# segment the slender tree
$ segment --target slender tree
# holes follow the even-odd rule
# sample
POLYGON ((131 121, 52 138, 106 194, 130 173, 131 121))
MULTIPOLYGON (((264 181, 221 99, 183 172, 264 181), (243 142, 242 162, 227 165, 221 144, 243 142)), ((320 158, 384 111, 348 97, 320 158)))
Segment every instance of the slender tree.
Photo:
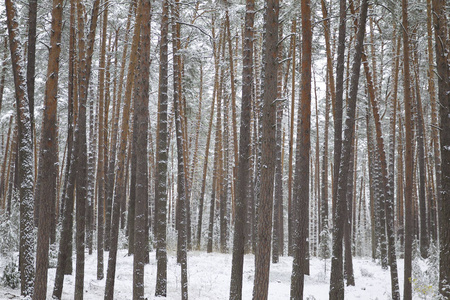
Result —
POLYGON ((17 181, 19 189, 20 209, 20 231, 19 254, 21 281, 21 296, 30 298, 33 294, 34 281, 33 218, 33 208, 34 204, 33 191, 33 161, 31 130, 31 123, 26 83, 24 75, 22 51, 19 36, 19 29, 17 10, 14 4, 11 0, 5 0, 5 5, 10 49, 12 61, 15 91, 18 129, 18 162, 21 164, 16 164, 16 169, 18 169, 18 176, 17 181))
POLYGON ((342 247, 343 229, 340 225, 340 220, 345 222, 346 218, 347 203, 346 198, 347 188, 347 184, 349 177, 349 167, 351 158, 352 144, 354 138, 356 106, 360 69, 367 15, 368 5, 367 0, 363 0, 362 3, 359 19, 358 29, 356 37, 355 56, 353 62, 350 85, 350 91, 347 108, 347 116, 345 122, 344 137, 342 141, 342 148, 338 179, 337 186, 338 192, 336 200, 335 219, 335 233, 333 245, 332 274, 330 292, 330 299, 343 299, 344 295, 344 291, 342 273, 342 247), (336 275, 337 271, 341 272, 336 275))
POLYGON ((440 294, 445 298, 450 298, 450 207, 449 195, 450 185, 450 146, 450 133, 446 129, 450 127, 450 71, 448 54, 450 50, 450 41, 445 0, 433 0, 433 8, 435 35, 436 58, 438 78, 438 98, 441 105, 440 110, 441 125, 440 140, 441 145, 440 147, 442 163, 441 172, 441 188, 440 203, 438 203, 439 219, 440 262, 439 286, 440 294))
POLYGON ((155 217, 157 273, 155 296, 161 296, 165 297, 167 292, 167 239, 166 235, 167 225, 167 204, 168 200, 167 191, 167 176, 168 154, 168 83, 168 34, 169 24, 168 13, 169 5, 167 0, 162 2, 161 34, 160 47, 159 91, 158 102, 158 132, 156 141, 157 157, 155 185, 155 217))
MULTIPOLYGON (((125 104, 122 119, 122 126, 120 138, 120 144, 118 156, 116 180, 113 205, 110 241, 110 250, 108 260, 107 276, 105 288, 105 300, 114 298, 114 291, 115 277, 117 257, 119 229, 122 213, 121 215, 122 202, 125 201, 126 193, 126 176, 125 172, 127 169, 126 157, 129 129, 129 123, 131 107, 131 98, 134 74, 137 61, 137 52, 140 39, 140 34, 142 18, 142 14, 138 13, 136 17, 133 35, 132 47, 130 57, 130 63, 128 67, 128 71, 125 94, 125 104)), ((140 12, 142 8, 142 1, 138 0, 138 5, 135 11, 140 12)))
MULTIPOLYGON (((35 78, 36 60, 36 44, 37 38, 36 34, 37 28, 37 22, 38 0, 29 0, 28 10, 28 24, 27 57, 27 69, 26 71, 27 89, 29 101, 29 107, 31 123, 31 137, 34 141, 35 122, 34 111, 35 78)), ((36 207, 40 204, 35 201, 35 215, 37 210, 36 207)))
MULTIPOLYGON (((87 38, 87 44, 85 47, 84 38, 80 37, 83 42, 79 42, 80 58, 80 77, 79 108, 77 124, 75 130, 75 155, 77 163, 76 180, 77 187, 76 192, 76 250, 77 256, 76 263, 75 296, 76 300, 83 299, 84 287, 85 243, 85 226, 86 218, 85 213, 87 193, 87 154, 86 131, 86 111, 88 90, 91 72, 97 22, 99 11, 99 0, 95 0, 92 10, 89 31, 87 38)), ((79 1, 77 6, 78 16, 78 27, 84 29, 84 20, 83 13, 84 9, 79 1)))
POLYGON ((99 75, 99 95, 98 130, 98 150, 97 177, 98 181, 97 190, 98 195, 97 202, 97 279, 99 280, 103 279, 104 275, 104 220, 103 216, 104 210, 105 182, 105 154, 106 150, 105 131, 105 119, 104 121, 105 113, 105 89, 104 91, 105 79, 106 51, 107 28, 108 18, 109 1, 105 0, 103 1, 104 7, 103 16, 101 48, 99 68, 100 66, 99 75))
POLYGON ((0 113, 1 111, 4 94, 5 83, 5 79, 7 71, 8 45, 8 37, 5 36, 4 39, 4 52, 2 65, 1 69, 0 82, 0 113))
POLYGON ((45 93, 43 129, 42 127, 40 154, 40 159, 46 172, 41 181, 42 186, 41 193, 41 202, 38 208, 40 209, 38 225, 38 235, 36 253, 36 275, 33 299, 42 299, 46 298, 47 290, 47 280, 49 241, 51 229, 51 210, 56 204, 56 186, 58 173, 57 168, 58 157, 57 156, 57 110, 59 70, 59 64, 62 24, 63 0, 54 0, 52 11, 52 25, 47 73, 47 79, 45 93))
POLYGON ((268 298, 268 291, 270 264, 271 239, 273 200, 273 195, 275 163, 275 129, 277 89, 277 74, 278 62, 277 58, 278 36, 278 28, 279 0, 266 0, 264 27, 265 26, 265 52, 263 105, 262 110, 262 132, 261 139, 262 147, 261 162, 262 166, 261 173, 261 186, 258 210, 258 227, 257 234, 258 244, 255 257, 255 276, 253 294, 253 299, 264 300, 268 298))
MULTIPOLYGON (((412 101, 410 79, 409 37, 408 20, 408 0, 402 0, 402 15, 403 37, 403 65, 404 87, 405 122, 405 244, 404 273, 404 278, 409 279, 412 275, 412 253, 413 231, 413 176, 412 129, 412 101)), ((412 288, 410 280, 404 280, 404 299, 412 299, 412 288)))
POLYGON ((181 81, 181 53, 179 53, 180 47, 180 26, 179 21, 180 11, 180 1, 176 0, 172 7, 173 21, 172 27, 173 61, 174 76, 173 85, 174 89, 173 98, 173 108, 174 112, 176 136, 177 154, 177 211, 179 208, 179 213, 177 213, 178 233, 178 261, 181 266, 181 299, 188 300, 187 255, 187 203, 186 192, 185 169, 184 163, 185 159, 183 146, 184 148, 183 138, 181 112, 182 108, 181 81))
POLYGON ((145 229, 146 225, 145 212, 148 206, 148 183, 147 130, 147 125, 149 121, 148 103, 149 87, 150 53, 150 17, 151 5, 150 0, 144 0, 142 6, 142 10, 137 12, 143 15, 142 20, 141 40, 140 44, 139 63, 136 69, 138 76, 136 84, 137 91, 134 105, 134 120, 137 130, 136 134, 138 138, 135 141, 136 161, 136 185, 135 224, 134 239, 135 245, 133 271, 133 299, 144 299, 144 276, 145 254, 147 250, 145 235, 145 229))
POLYGON ((69 50, 69 67, 68 90, 68 109, 67 152, 67 158, 65 168, 65 176, 61 198, 62 202, 61 209, 62 213, 61 236, 59 245, 57 267, 55 277, 55 284, 53 290, 52 296, 57 299, 61 298, 64 280, 64 274, 72 274, 72 239, 73 221, 74 191, 74 177, 76 165, 71 163, 74 158, 73 136, 74 122, 74 99, 76 95, 75 90, 76 85, 75 78, 75 18, 76 0, 70 0, 70 27, 69 50))
MULTIPOLYGON (((339 172, 341 153, 342 127, 342 113, 344 82, 344 70, 346 23, 346 0, 339 0, 339 25, 336 74, 336 98, 333 111, 334 119, 334 159, 333 182, 333 189, 332 200, 333 206, 332 208, 334 224, 333 235, 332 258, 329 299, 343 299, 344 295, 344 291, 342 267, 342 241, 345 217, 342 212, 338 212, 337 207, 343 209, 344 203, 337 203, 339 172)), ((344 197, 340 199, 344 202, 344 197)))
POLYGON ((294 195, 293 199, 294 203, 294 246, 295 246, 293 266, 291 280, 291 299, 303 299, 304 281, 304 275, 309 275, 309 195, 309 179, 310 145, 311 85, 312 45, 311 9, 309 0, 306 0, 301 2, 302 24, 302 47, 301 70, 302 74, 301 79, 301 97, 300 102, 297 132, 298 147, 296 151, 295 175, 294 180, 294 195))
POLYGON ((235 191, 235 209, 233 251, 233 259, 231 275, 230 294, 230 299, 237 300, 242 299, 243 260, 244 256, 246 216, 247 211, 248 188, 250 180, 250 147, 251 133, 250 122, 253 80, 253 38, 254 10, 255 4, 253 0, 246 0, 246 8, 243 53, 243 67, 242 76, 243 80, 241 110, 241 118, 239 142, 239 158, 237 172, 237 185, 235 191))

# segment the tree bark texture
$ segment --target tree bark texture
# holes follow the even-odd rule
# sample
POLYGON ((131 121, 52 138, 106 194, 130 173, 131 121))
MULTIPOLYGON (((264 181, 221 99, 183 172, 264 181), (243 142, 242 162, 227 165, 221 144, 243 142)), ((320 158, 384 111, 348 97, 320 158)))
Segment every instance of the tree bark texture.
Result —
POLYGON ((262 116, 262 147, 261 162, 262 166, 261 171, 261 187, 258 211, 258 243, 255 258, 255 276, 253 294, 253 299, 264 300, 268 298, 268 291, 270 263, 273 199, 273 191, 275 164, 275 135, 276 131, 275 127, 276 113, 277 85, 277 74, 278 62, 277 58, 278 36, 278 26, 279 0, 269 0, 266 2, 265 27, 265 49, 264 86, 262 116))

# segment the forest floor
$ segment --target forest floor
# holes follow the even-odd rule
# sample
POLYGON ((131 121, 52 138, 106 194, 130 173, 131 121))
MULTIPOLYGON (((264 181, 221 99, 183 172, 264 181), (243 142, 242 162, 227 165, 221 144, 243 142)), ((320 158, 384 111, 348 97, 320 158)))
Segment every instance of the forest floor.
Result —
MULTIPOLYGON (((232 256, 228 254, 210 253, 193 251, 188 254, 188 270, 189 298, 199 300, 228 299, 229 293, 232 256)), ((379 264, 370 258, 354 258, 353 262, 356 286, 345 288, 346 299, 361 299, 365 300, 374 299, 391 299, 391 293, 390 274, 388 270, 383 270, 379 264)), ((317 258, 311 258, 311 275, 305 277, 305 299, 316 300, 328 299, 330 272, 330 260, 325 261, 317 258)), ((271 265, 269 291, 269 299, 289 299, 292 264, 292 257, 281 257, 279 263, 271 265)), ((115 284, 115 300, 132 299, 132 279, 133 257, 127 255, 127 250, 119 250, 115 284)), ((85 274, 85 300, 91 300, 102 299, 104 294, 105 280, 96 280, 96 252, 92 255, 86 255, 85 274)), ((167 299, 181 299, 180 268, 176 263, 175 253, 169 253, 168 270, 168 282, 167 299)), ((243 299, 251 299, 254 276, 254 255, 245 255, 244 267, 243 299)), ((156 279, 156 269, 155 252, 150 252, 150 264, 145 267, 145 296, 149 299, 155 299, 154 294, 156 279)), ((73 275, 65 276, 63 299, 73 299, 75 279, 73 275)), ((19 299, 19 291, 0 286, 0 299, 19 299)), ((56 268, 50 268, 48 278, 48 300, 51 296, 56 268)), ((403 290, 403 260, 398 260, 400 289, 403 290)), ((105 251, 105 276, 107 264, 108 254, 105 251)), ((4 264, 0 262, 0 278, 3 272, 4 264)), ((414 299, 422 299, 416 294, 414 299)))

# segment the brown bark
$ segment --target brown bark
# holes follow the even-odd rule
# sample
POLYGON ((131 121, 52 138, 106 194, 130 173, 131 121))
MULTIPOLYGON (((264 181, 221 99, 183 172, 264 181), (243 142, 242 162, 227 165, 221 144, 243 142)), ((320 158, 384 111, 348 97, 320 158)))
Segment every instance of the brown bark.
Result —
POLYGON ((76 165, 71 163, 74 158, 73 136, 74 122, 74 99, 76 95, 75 91, 77 87, 74 74, 75 72, 75 18, 76 0, 70 0, 70 26, 69 49, 69 67, 68 90, 68 119, 67 142, 67 159, 65 167, 65 176, 61 200, 62 222, 61 236, 58 254, 58 259, 55 277, 55 284, 53 289, 52 298, 61 299, 64 280, 64 274, 72 274, 72 243, 73 221, 74 184, 73 179, 75 172, 76 165))
POLYGON ((56 204, 56 197, 57 193, 56 186, 58 173, 57 166, 58 159, 57 146, 58 137, 57 124, 57 101, 59 73, 59 57, 61 49, 60 45, 61 41, 63 0, 53 0, 50 46, 47 73, 47 77, 44 102, 43 124, 40 147, 40 159, 45 170, 45 177, 42 169, 41 177, 41 201, 38 207, 40 211, 38 225, 38 234, 36 252, 36 269, 35 286, 33 299, 42 299, 46 298, 47 290, 47 278, 49 243, 52 221, 55 217, 52 213, 56 204))
MULTIPOLYGON (((120 144, 118 156, 116 179, 113 208, 112 215, 110 243, 110 249, 108 261, 107 275, 105 289, 105 299, 113 299, 114 295, 114 289, 116 265, 119 228, 122 215, 121 211, 122 203, 126 198, 126 189, 125 172, 127 168, 126 158, 129 130, 129 124, 131 105, 131 97, 135 68, 137 61, 137 51, 139 43, 142 15, 137 12, 133 35, 132 47, 129 59, 130 63, 128 67, 125 96, 125 100, 122 118, 122 125, 120 139, 120 144)), ((140 12, 142 8, 142 0, 138 0, 138 5, 136 11, 140 12)))
MULTIPOLYGON (((231 33, 230 27, 229 12, 227 8, 226 13, 226 20, 227 40, 229 56, 230 77, 231 91, 231 118, 232 124, 233 146, 233 163, 232 174, 233 178, 232 183, 233 191, 236 184, 236 180, 238 161, 238 145, 237 128, 236 105, 235 70, 234 65, 234 61, 235 57, 233 55, 231 33)), ((232 221, 235 214, 234 207, 235 195, 236 194, 232 193, 231 197, 232 217, 232 221)))
POLYGON ((295 94, 295 85, 296 63, 296 31, 297 23, 295 18, 292 23, 292 30, 293 34, 291 38, 292 48, 292 79, 291 88, 292 92, 291 95, 290 120, 289 143, 288 174, 288 182, 287 186, 288 192, 288 254, 291 255, 293 254, 293 246, 292 235, 293 231, 292 227, 293 223, 292 216, 292 190, 293 168, 293 154, 294 132, 294 126, 295 94))
MULTIPOLYGON (((412 253, 413 231, 413 204, 412 200, 413 184, 413 164, 412 141, 412 107, 411 84, 409 48, 408 12, 407 14, 408 4, 408 0, 402 0, 403 51, 403 64, 404 88, 405 122, 405 247, 404 278, 411 278, 412 274, 412 253)), ((412 299, 412 288, 410 280, 404 280, 404 299, 412 299)))
POLYGON ((2 166, 1 176, 0 187, 0 199, 2 199, 2 209, 5 209, 6 203, 6 192, 7 190, 6 185, 9 172, 7 172, 7 168, 8 168, 8 170, 10 165, 7 166, 8 159, 8 154, 9 152, 9 157, 11 157, 10 147, 13 142, 12 138, 11 140, 11 136, 13 125, 13 116, 10 116, 10 119, 8 129, 6 144, 6 148, 4 154, 4 158, 2 166))
MULTIPOLYGON (((149 96, 150 47, 151 5, 150 0, 143 1, 142 10, 137 12, 143 15, 139 58, 139 64, 136 69, 137 78, 136 89, 137 90, 134 105, 134 122, 137 132, 133 132, 138 138, 134 140, 134 144, 136 159, 136 185, 135 189, 136 193, 135 213, 134 248, 133 279, 133 299, 144 299, 144 268, 147 249, 146 228, 146 216, 145 212, 148 208, 148 161, 147 150, 149 114, 148 108, 149 96)), ((135 187, 131 186, 132 190, 135 187)))
MULTIPOLYGON (((32 140, 35 140, 34 134, 35 132, 34 102, 35 86, 35 76, 36 54, 36 42, 37 38, 36 34, 37 26, 37 0, 29 0, 28 23, 27 53, 27 70, 26 74, 27 86, 27 90, 29 102, 29 107, 31 123, 31 136, 32 140)), ((39 206, 39 202, 35 201, 35 212, 39 206)), ((34 149, 36 151, 37 144, 34 149)))
MULTIPOLYGON (((76 251, 77 255, 76 264, 75 293, 75 300, 83 299, 84 287, 85 239, 85 213, 87 193, 87 167, 86 118, 86 111, 88 90, 91 72, 93 51, 94 51, 95 35, 99 9, 99 0, 94 1, 92 11, 89 32, 87 38, 87 44, 85 49, 84 36, 79 33, 79 42, 78 46, 80 51, 79 55, 80 59, 80 79, 79 108, 77 126, 75 130, 75 140, 74 144, 75 150, 75 161, 77 162, 76 179, 77 188, 76 193, 76 251)), ((78 16, 78 28, 84 30, 84 21, 82 4, 79 1, 77 6, 78 16)))
MULTIPOLYGON (((351 179, 349 171, 351 160, 352 145, 354 138, 356 106, 360 69, 362 56, 368 5, 367 0, 363 0, 360 12, 356 36, 355 53, 352 69, 350 84, 350 91, 347 106, 347 110, 344 131, 344 137, 342 141, 341 164, 339 168, 339 173, 337 186, 338 192, 336 200, 336 219, 335 227, 337 225, 335 241, 339 243, 340 251, 336 252, 342 260, 342 238, 344 233, 342 229, 350 230, 347 215, 348 211, 347 196, 348 180, 351 179), (347 226, 342 224, 344 228, 340 228, 339 221, 347 222, 347 226)), ((335 289, 330 289, 330 299, 339 299, 343 298, 343 283, 342 276, 340 273, 336 278, 341 280, 331 284, 335 289)), ((354 284, 352 274, 347 273, 347 285, 354 284)), ((353 271, 346 266, 346 272, 353 271)), ((347 242, 346 247, 350 246, 347 242)), ((337 247, 334 245, 333 250, 337 247)), ((349 262, 347 258, 347 263, 349 262)))
POLYGON ((448 54, 450 50, 450 30, 448 30, 448 21, 446 13, 446 1, 440 0, 432 0, 433 8, 435 35, 436 58, 438 78, 438 100, 441 105, 440 110, 440 114, 441 122, 440 126, 441 130, 440 135, 440 147, 442 163, 441 166, 441 197, 438 202, 439 220, 440 262, 439 290, 441 295, 445 298, 450 298, 450 207, 449 195, 450 183, 450 132, 447 130, 450 126, 450 71, 448 54))
POLYGON ((299 300, 303 299, 304 279, 304 275, 309 275, 309 207, 310 203, 309 194, 309 179, 310 141, 311 87, 312 47, 311 10, 310 5, 310 1, 306 0, 301 2, 302 24, 302 30, 301 91, 300 105, 298 109, 297 139, 298 149, 297 147, 295 170, 293 198, 294 202, 294 237, 294 245, 296 245, 294 253, 294 259, 291 280, 291 291, 290 298, 299 300))
POLYGON ((322 173, 321 188, 322 189, 321 196, 320 210, 321 220, 320 228, 319 233, 320 249, 319 256, 325 259, 329 258, 330 254, 329 243, 329 199, 328 162, 328 134, 330 119, 329 121, 330 109, 330 94, 329 92, 331 87, 329 78, 330 76, 327 71, 327 88, 326 86, 325 120, 323 136, 324 140, 323 145, 322 173))
POLYGON ((103 279, 104 275, 104 206, 105 198, 104 200, 105 192, 105 154, 106 150, 105 133, 105 116, 105 89, 104 91, 105 79, 106 51, 107 25, 108 19, 108 11, 109 5, 104 1, 102 2, 106 4, 103 13, 102 36, 100 53, 99 74, 99 101, 98 105, 99 109, 98 117, 98 154, 97 175, 98 183, 97 190, 98 194, 97 219, 97 280, 103 279))
MULTIPOLYGON (((344 226, 344 217, 343 213, 338 213, 338 205, 343 211, 344 203, 337 203, 339 172, 341 153, 342 129, 342 109, 343 101, 344 79, 345 40, 346 32, 346 0, 339 0, 339 25, 336 76, 336 98, 333 112, 334 118, 334 152, 332 196, 332 206, 334 230, 333 235, 332 260, 330 286, 330 292, 329 296, 331 300, 344 298, 344 289, 342 264, 342 241, 344 226)), ((345 199, 341 198, 342 202, 345 199)))
POLYGON ((433 161, 434 169, 435 183, 433 196, 431 200, 435 209, 431 212, 434 213, 431 226, 433 228, 432 231, 433 240, 437 240, 437 215, 436 204, 440 202, 441 192, 441 162, 439 140, 439 124, 435 82, 433 50, 433 42, 432 25, 433 21, 431 0, 427 0, 427 43, 428 61, 429 67, 427 71, 428 85, 428 90, 431 106, 431 133, 432 145, 434 157, 433 161))
MULTIPOLYGON (((113 119, 113 124, 111 132, 109 161, 107 171, 107 180, 105 188, 106 190, 105 201, 106 199, 105 208, 105 239, 104 244, 105 250, 110 251, 111 231, 111 223, 112 213, 113 197, 115 185, 116 156, 117 148, 117 143, 119 132, 119 119, 122 96, 126 62, 130 58, 127 58, 128 52, 129 30, 130 32, 132 12, 136 5, 136 1, 131 1, 129 9, 124 41, 124 47, 122 55, 122 63, 118 80, 115 80, 114 89, 117 93, 114 93, 114 103, 115 107, 113 119), (118 90, 116 86, 118 83, 118 90)), ((133 80, 134 76, 127 76, 127 80, 133 80)), ((118 37, 118 30, 116 33, 116 40, 118 37)), ((116 51, 118 46, 116 41, 116 51)), ((117 64, 116 60, 115 64, 117 64)), ((131 65, 131 58, 130 63, 131 65)))
POLYGON ((181 265, 181 299, 188 300, 187 255, 187 203, 186 192, 185 169, 185 157, 183 138, 181 114, 182 99, 181 90, 181 54, 177 52, 180 48, 180 25, 178 22, 180 14, 180 4, 179 0, 176 0, 172 7, 173 27, 172 26, 173 60, 174 77, 173 84, 174 88, 173 99, 173 107, 174 113, 176 134, 177 156, 177 209, 179 209, 179 213, 177 214, 178 232, 178 261, 181 265))
POLYGON ((11 0, 5 0, 5 5, 9 40, 14 80, 18 126, 18 151, 17 160, 20 164, 16 164, 17 174, 17 185, 19 188, 20 210, 20 231, 19 254, 19 265, 21 276, 21 295, 25 297, 31 297, 33 293, 34 280, 33 220, 33 208, 34 204, 33 189, 33 161, 31 130, 31 121, 29 111, 29 107, 26 82, 23 74, 23 62, 21 46, 19 40, 18 19, 16 7, 11 0))
POLYGON ((262 129, 261 142, 262 146, 261 161, 262 166, 261 173, 261 187, 258 211, 258 244, 255 257, 255 276, 253 294, 253 299, 264 300, 268 298, 268 292, 270 261, 272 219, 273 199, 273 189, 275 165, 275 130, 276 108, 277 86, 277 70, 278 64, 277 57, 278 35, 278 26, 279 0, 269 0, 266 4, 265 27, 266 31, 265 44, 264 89, 262 115, 262 129))
POLYGON ((418 69, 418 56, 414 53, 414 61, 415 87, 416 95, 415 110, 415 115, 417 134, 416 132, 417 142, 418 170, 419 171, 418 180, 418 194, 420 222, 420 230, 419 234, 420 240, 420 253, 423 259, 428 257, 429 239, 429 230, 427 224, 428 220, 426 202, 427 201, 425 192, 426 188, 426 179, 425 150, 426 136, 424 128, 424 123, 422 105, 419 82, 420 81, 418 69))
MULTIPOLYGON (((272 263, 278 263, 280 254, 280 230, 281 224, 282 202, 282 168, 281 164, 282 144, 282 129, 283 103, 279 101, 276 106, 276 141, 275 150, 276 154, 274 182, 274 197, 273 218, 272 251, 272 263)), ((282 99, 283 95, 283 77, 284 65, 282 64, 278 67, 277 74, 277 99, 282 99)), ((280 44, 277 49, 278 53, 278 61, 282 61, 284 49, 283 44, 280 44)), ((283 29, 281 25, 279 32, 279 39, 283 39, 283 29)))
POLYGON ((230 289, 230 299, 234 300, 238 300, 242 299, 242 288, 245 240, 244 236, 246 223, 247 205, 247 201, 249 197, 249 184, 251 180, 250 173, 250 153, 251 129, 250 125, 253 79, 253 44, 254 6, 255 4, 253 0, 246 0, 246 7, 243 53, 243 67, 242 76, 243 80, 242 91, 241 116, 239 148, 239 158, 237 170, 237 183, 235 191, 235 211, 234 228, 233 253, 230 289))
POLYGON ((169 28, 168 11, 169 5, 167 0, 162 2, 161 36, 159 58, 160 56, 159 81, 158 104, 158 128, 156 142, 156 168, 155 172, 156 176, 155 181, 155 232, 156 246, 157 274, 155 296, 161 296, 165 297, 167 293, 167 243, 166 239, 167 219, 167 204, 168 200, 167 189, 168 144, 168 128, 167 124, 168 110, 168 97, 167 93, 168 87, 168 26, 169 28))
POLYGON ((8 47, 8 39, 6 36, 4 39, 4 53, 1 71, 0 80, 0 113, 1 111, 4 93, 5 83, 5 79, 7 68, 8 47))
MULTIPOLYGON (((220 84, 221 78, 219 78, 219 68, 220 55, 222 47, 224 47, 221 36, 222 36, 222 32, 220 32, 219 37, 219 43, 217 46, 215 41, 213 42, 213 46, 215 69, 215 75, 214 90, 213 97, 215 97, 217 101, 217 107, 216 130, 215 136, 214 159, 213 174, 210 207, 207 242, 207 252, 211 253, 213 249, 213 235, 214 221, 215 209, 216 193, 217 185, 219 158, 220 153, 219 149, 220 135, 220 119, 221 113, 220 106, 221 108, 220 99, 220 84)), ((213 26, 213 38, 215 38, 215 31, 213 26)))
POLYGON ((199 250, 201 245, 202 229, 203 218, 203 214, 204 198, 206 186, 206 181, 207 169, 209 157, 209 152, 211 136, 213 120, 215 104, 215 98, 213 93, 213 98, 212 100, 210 116, 208 128, 208 132, 205 149, 205 158, 203 166, 203 176, 200 195, 199 204, 199 212, 197 228, 197 249, 199 250))

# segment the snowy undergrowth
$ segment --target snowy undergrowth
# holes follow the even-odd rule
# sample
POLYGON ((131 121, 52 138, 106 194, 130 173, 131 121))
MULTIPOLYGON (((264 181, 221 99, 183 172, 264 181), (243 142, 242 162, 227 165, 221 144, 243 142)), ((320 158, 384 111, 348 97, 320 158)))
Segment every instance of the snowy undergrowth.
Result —
MULTIPOLYGON (((188 273, 189 295, 191 299, 201 300, 228 299, 232 258, 230 254, 209 253, 193 251, 188 254, 188 273)), ((388 270, 382 270, 380 265, 369 258, 354 258, 354 266, 356 286, 345 288, 346 299, 382 300, 391 298, 390 275, 388 270)), ((330 260, 325 261, 314 257, 311 261, 311 275, 305 277, 305 299, 328 299, 330 272, 330 260)), ((289 299, 292 264, 292 257, 280 257, 280 262, 271 266, 270 272, 269 299, 289 299)), ((130 299, 132 292, 132 280, 133 256, 127 256, 127 249, 119 250, 115 286, 115 300, 130 299)), ((94 255, 86 255, 85 286, 85 300, 102 299, 104 294, 105 280, 96 280, 96 255, 94 250, 94 255)), ((180 299, 180 266, 176 264, 176 257, 174 251, 170 251, 168 258, 168 299, 180 299)), ((243 299, 251 299, 254 276, 254 255, 245 255, 244 267, 243 299)), ((156 269, 155 252, 150 252, 150 264, 145 267, 145 296, 153 300, 156 278, 156 269)), ((75 280, 74 275, 65 276, 63 299, 73 299, 73 295, 75 280)), ((48 289, 48 299, 51 299, 51 292, 54 284, 55 268, 49 270, 48 289)), ((0 287, 0 300, 11 294, 18 295, 20 290, 0 287)), ((400 287, 403 287, 403 260, 399 260, 400 287)), ((415 291, 414 299, 419 300, 424 298, 415 291)), ((106 251, 104 264, 107 266, 108 253, 106 251)), ((0 274, 3 274, 4 264, 1 265, 0 274)), ((421 266, 425 272, 427 264, 421 266)), ((426 299, 436 299, 428 296, 426 299)))

